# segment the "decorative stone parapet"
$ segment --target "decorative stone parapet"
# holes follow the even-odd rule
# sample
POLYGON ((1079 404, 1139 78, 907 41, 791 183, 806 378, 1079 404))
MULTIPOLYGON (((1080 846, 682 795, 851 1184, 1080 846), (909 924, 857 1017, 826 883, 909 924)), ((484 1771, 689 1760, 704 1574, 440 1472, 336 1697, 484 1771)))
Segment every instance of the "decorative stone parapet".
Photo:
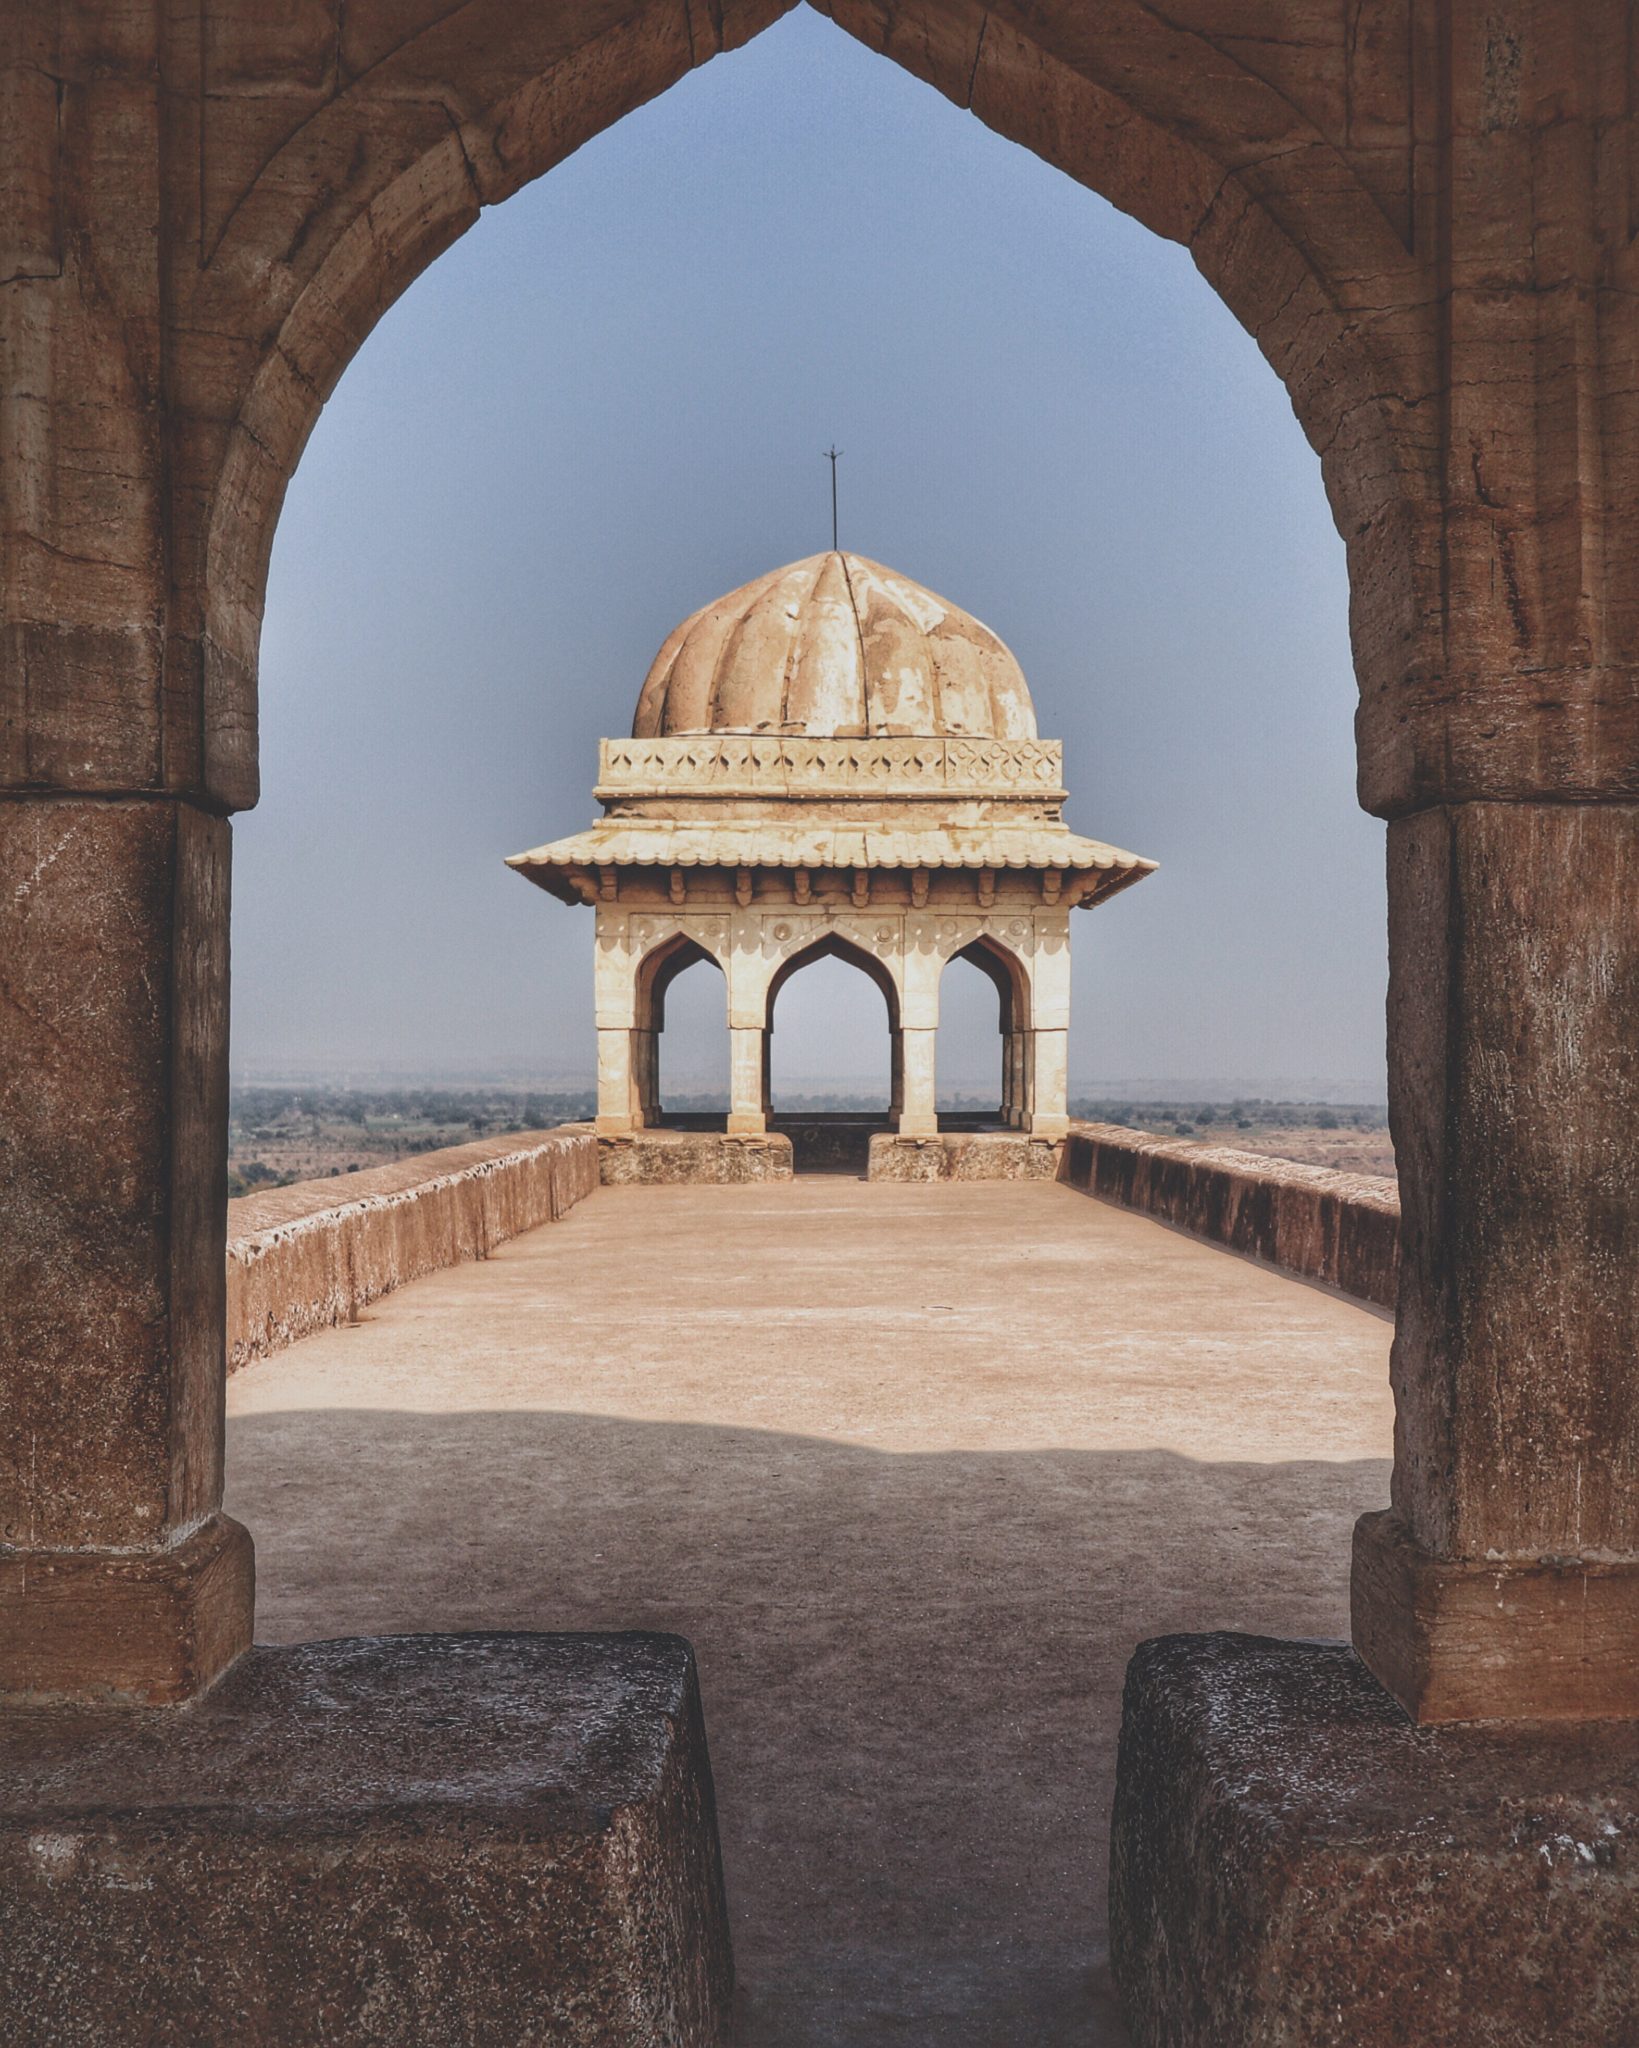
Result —
POLYGON ((275 1189, 229 1203, 227 1259, 227 1351, 229 1372, 317 1330, 353 1320, 362 1307, 411 1279, 480 1257, 508 1239, 562 1215, 598 1186, 597 1143, 588 1130, 513 1135, 424 1154, 391 1166, 275 1189))
POLYGON ((1307 1278, 1323 1281, 1358 1299, 1386 1308, 1394 1305, 1398 1288, 1400 1207, 1396 1182, 1382 1177, 1349 1174, 1196 1141, 1161 1139, 1127 1127, 1073 1121, 1064 1152, 1063 1175, 1071 1184, 1307 1278))
POLYGON ((994 800, 1015 790, 1020 797, 1062 802, 1062 747, 1058 741, 935 737, 845 739, 741 736, 710 733, 659 739, 602 739, 596 797, 603 801, 683 793, 727 798, 740 796, 941 797, 972 795, 994 800))

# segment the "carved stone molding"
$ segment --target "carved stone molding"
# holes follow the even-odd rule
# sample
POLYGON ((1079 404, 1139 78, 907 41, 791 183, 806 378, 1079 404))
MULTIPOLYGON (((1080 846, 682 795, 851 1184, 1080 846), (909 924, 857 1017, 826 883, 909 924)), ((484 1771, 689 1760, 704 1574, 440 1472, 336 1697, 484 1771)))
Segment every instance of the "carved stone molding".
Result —
POLYGON ((915 795, 960 793, 992 797, 1010 794, 1062 800, 1062 750, 1059 741, 940 738, 813 739, 704 734, 656 739, 606 739, 601 742, 597 795, 601 800, 682 792, 723 796, 766 794, 915 795))

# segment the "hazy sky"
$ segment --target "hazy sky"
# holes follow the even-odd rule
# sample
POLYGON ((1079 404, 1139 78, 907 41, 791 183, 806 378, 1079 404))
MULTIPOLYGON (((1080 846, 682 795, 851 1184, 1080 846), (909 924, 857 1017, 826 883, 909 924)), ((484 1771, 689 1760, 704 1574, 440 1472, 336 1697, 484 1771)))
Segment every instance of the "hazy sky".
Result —
MULTIPOLYGON (((235 823, 234 1070, 591 1071, 591 922, 502 867, 504 855, 589 823, 598 736, 626 732, 645 669, 669 627, 705 600, 829 543, 827 444, 841 445, 842 539, 971 609, 1010 642, 1031 682, 1042 733, 1064 739, 1072 826, 1159 859, 1159 874, 1076 923, 1072 1077, 1347 1081, 1381 1097, 1385 960, 1382 831, 1354 802, 1345 565, 1314 460, 1275 376, 1185 256, 806 10, 798 10, 743 51, 714 61, 481 221, 389 312, 342 380, 293 480, 274 552, 262 656, 263 802, 235 823)), ((794 979, 780 1003, 776 1071, 789 1082, 885 1072, 881 997, 834 962, 794 979)), ((724 1061, 721 978, 699 967, 668 998, 668 1072, 681 1083, 724 1061)), ((994 996, 949 979, 947 1075, 976 1081, 995 1060, 994 996)))

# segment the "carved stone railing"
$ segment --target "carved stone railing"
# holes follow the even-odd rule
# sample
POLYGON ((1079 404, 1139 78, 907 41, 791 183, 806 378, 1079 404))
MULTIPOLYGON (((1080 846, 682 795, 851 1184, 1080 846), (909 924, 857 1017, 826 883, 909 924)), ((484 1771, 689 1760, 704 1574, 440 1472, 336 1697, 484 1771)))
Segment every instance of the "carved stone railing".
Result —
POLYGON ((697 796, 858 795, 863 791, 894 797, 1018 794, 1022 798, 1062 801, 1062 749, 1059 741, 970 738, 895 738, 821 739, 704 734, 656 739, 606 739, 601 742, 597 797, 601 800, 686 793, 697 796))

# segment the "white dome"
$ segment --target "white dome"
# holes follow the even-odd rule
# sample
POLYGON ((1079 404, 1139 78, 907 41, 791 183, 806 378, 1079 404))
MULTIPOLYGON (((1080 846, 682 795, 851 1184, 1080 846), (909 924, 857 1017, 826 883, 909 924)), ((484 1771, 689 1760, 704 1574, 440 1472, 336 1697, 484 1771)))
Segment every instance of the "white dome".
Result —
POLYGON ((973 617, 909 579, 857 555, 829 551, 770 573, 702 608, 678 626, 663 645, 643 686, 632 730, 636 739, 695 733, 778 733, 816 737, 934 735, 1021 739, 1036 738, 1035 715, 1022 670, 1001 639, 973 617))

